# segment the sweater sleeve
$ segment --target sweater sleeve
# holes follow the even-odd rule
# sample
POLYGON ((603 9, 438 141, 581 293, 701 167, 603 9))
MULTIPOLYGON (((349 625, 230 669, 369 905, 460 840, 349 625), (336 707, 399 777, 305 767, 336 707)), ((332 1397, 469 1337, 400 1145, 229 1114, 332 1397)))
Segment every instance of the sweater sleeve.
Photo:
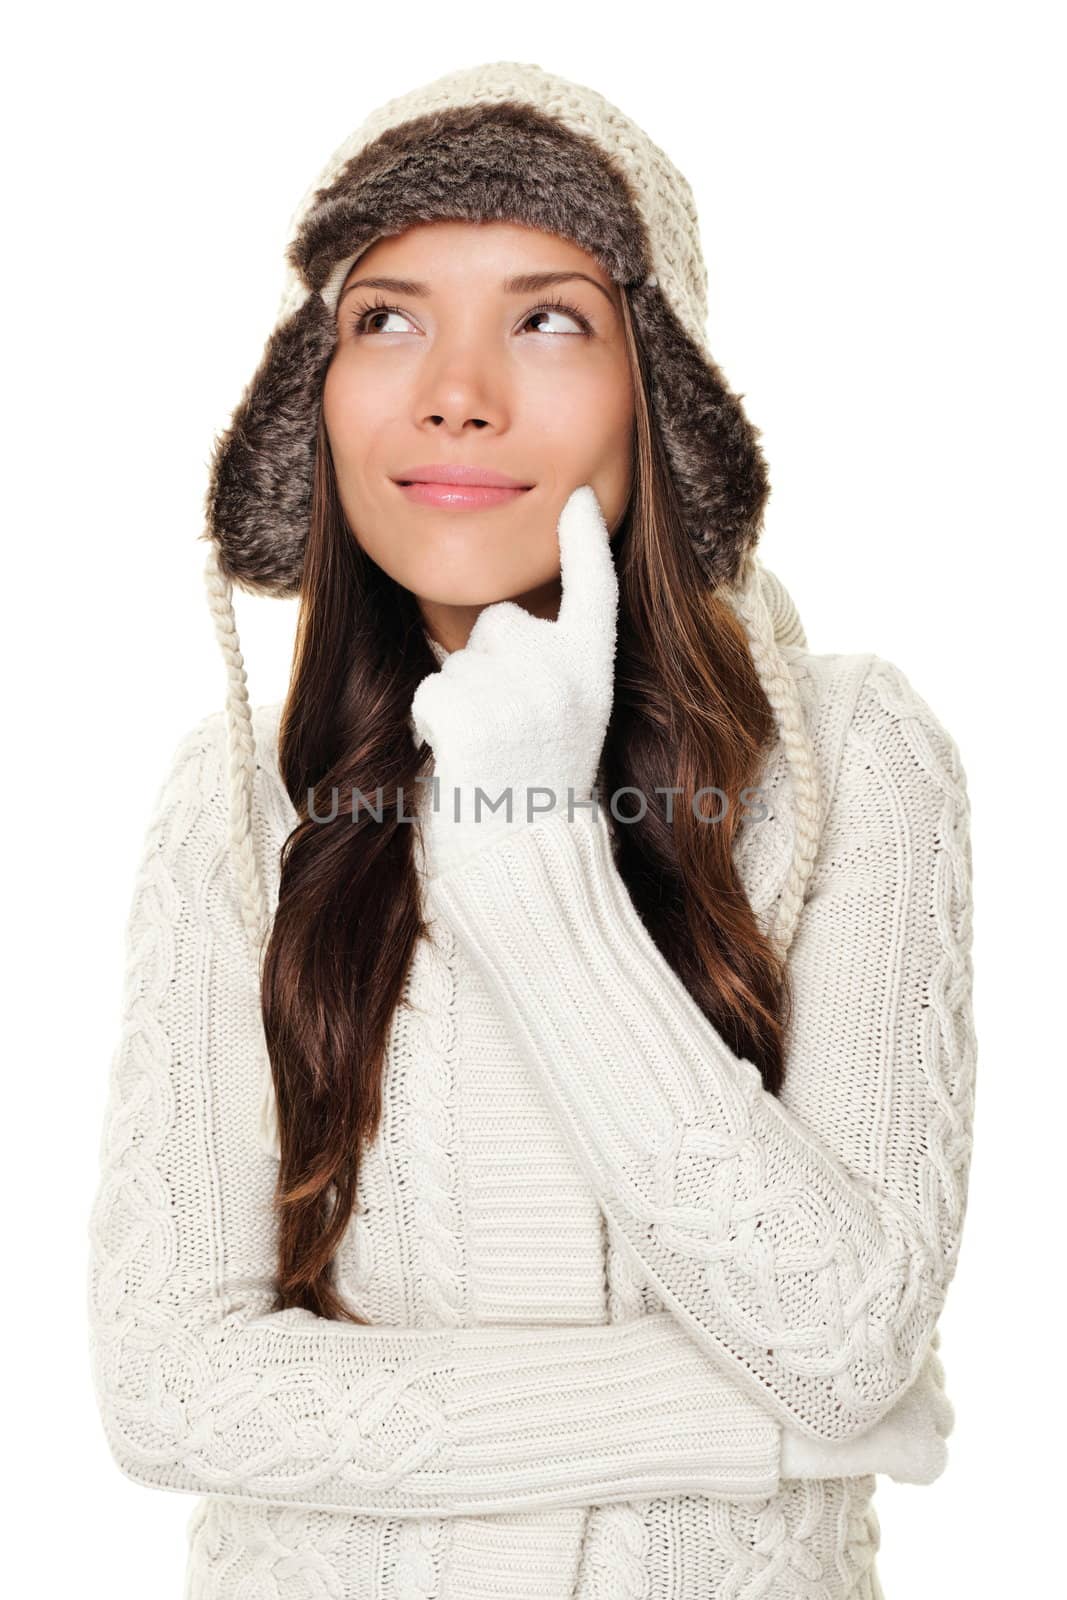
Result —
POLYGON ((794 1015, 781 1096, 766 1091, 756 1066, 731 1052, 654 943, 617 872, 603 812, 555 812, 504 837, 430 885, 429 894, 502 1006, 517 1042, 636 1269, 696 1342, 787 1427, 829 1442, 864 1432, 886 1415, 919 1375, 958 1256, 971 1147, 975 1048, 971 1006, 971 865, 968 798, 957 747, 896 666, 873 655, 867 659, 845 732, 817 860, 790 954, 794 1015))
POLYGON ((120 1038, 112 1060, 96 1193, 89 1222, 88 1310, 94 1391, 112 1456, 127 1477, 151 1487, 386 1517, 477 1514, 691 1492, 757 1500, 777 1488, 781 1429, 694 1347, 666 1311, 621 1325, 411 1328, 346 1324, 299 1309, 273 1312, 276 1237, 272 1206, 277 1164, 255 1139, 263 1039, 255 961, 242 926, 228 835, 220 722, 210 718, 181 743, 160 794, 143 848, 126 929, 127 963, 120 1038))

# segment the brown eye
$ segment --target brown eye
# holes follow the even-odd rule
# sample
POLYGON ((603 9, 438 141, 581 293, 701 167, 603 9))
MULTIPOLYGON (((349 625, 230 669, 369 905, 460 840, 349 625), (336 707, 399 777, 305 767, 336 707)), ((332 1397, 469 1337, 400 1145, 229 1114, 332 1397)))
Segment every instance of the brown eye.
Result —
POLYGON ((381 318, 387 318, 391 315, 406 319, 406 315, 397 307, 377 299, 373 304, 356 308, 349 324, 350 330, 354 335, 359 336, 387 331, 398 331, 394 329, 385 329, 380 326, 372 326, 381 318))
MULTIPOLYGON (((588 321, 578 308, 561 300, 552 300, 544 304, 528 314, 526 321, 528 322, 537 317, 543 317, 555 314, 562 314, 575 320, 579 325, 579 332, 586 334, 591 333, 591 327, 588 321)), ((536 328, 534 332, 549 332, 556 336, 558 330, 536 328)))

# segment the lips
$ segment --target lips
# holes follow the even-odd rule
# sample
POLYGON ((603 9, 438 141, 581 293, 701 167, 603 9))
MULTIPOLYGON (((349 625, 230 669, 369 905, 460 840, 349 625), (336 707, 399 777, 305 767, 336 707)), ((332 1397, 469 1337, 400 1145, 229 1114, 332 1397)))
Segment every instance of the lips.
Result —
POLYGON ((529 483, 493 469, 468 465, 439 463, 422 466, 412 466, 394 475, 394 481, 402 487, 415 483, 446 485, 468 487, 487 487, 520 490, 532 487, 529 483))
POLYGON ((474 510, 510 503, 529 491, 526 486, 510 487, 478 483, 455 483, 427 480, 398 482, 399 491, 411 502, 436 508, 474 510))

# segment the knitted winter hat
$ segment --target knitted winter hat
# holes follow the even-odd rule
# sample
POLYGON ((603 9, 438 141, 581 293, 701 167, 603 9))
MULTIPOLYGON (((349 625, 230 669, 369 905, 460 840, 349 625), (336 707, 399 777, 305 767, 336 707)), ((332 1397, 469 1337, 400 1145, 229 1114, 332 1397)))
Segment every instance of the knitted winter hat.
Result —
POLYGON ((814 763, 797 690, 778 645, 806 643, 790 597, 754 555, 769 485, 757 433, 705 344, 707 275, 692 192, 686 179, 640 127, 598 93, 528 63, 496 62, 454 72, 388 102, 369 116, 333 154, 292 217, 286 250, 287 278, 274 329, 228 428, 216 443, 206 500, 207 589, 221 649, 227 664, 232 839, 246 925, 259 958, 270 921, 251 833, 254 746, 251 713, 232 603, 232 584, 261 595, 299 594, 310 507, 317 425, 324 378, 336 341, 335 317, 338 294, 353 263, 374 241, 435 219, 511 220, 567 237, 594 256, 627 294, 649 363, 650 401, 701 569, 729 598, 745 625, 757 671, 777 718, 789 760, 796 800, 795 856, 772 931, 783 952, 791 942, 816 850, 818 796, 814 763))

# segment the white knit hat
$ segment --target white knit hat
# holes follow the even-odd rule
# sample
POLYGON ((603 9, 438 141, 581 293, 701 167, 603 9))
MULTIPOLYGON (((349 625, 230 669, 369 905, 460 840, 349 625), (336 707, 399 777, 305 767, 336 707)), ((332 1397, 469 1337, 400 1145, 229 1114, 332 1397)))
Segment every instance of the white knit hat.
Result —
POLYGON ((769 932, 783 954, 791 944, 816 853, 819 799, 814 758, 796 685, 780 648, 807 643, 791 600, 755 555, 769 485, 758 433, 706 347, 707 277, 692 190, 683 175, 641 128, 600 94, 529 63, 494 62, 447 74, 379 107, 334 151, 292 215, 286 249, 286 279, 273 331, 227 430, 216 443, 206 500, 207 592, 228 675, 227 707, 232 841, 244 917, 259 962, 271 919, 251 839, 255 749, 246 678, 232 603, 233 583, 253 593, 282 596, 299 594, 323 381, 336 341, 336 297, 353 262, 377 239, 433 219, 514 220, 571 239, 598 259, 628 295, 631 314, 649 365, 649 400, 700 569, 729 599, 746 629, 755 666, 779 725, 794 788, 796 825, 793 863, 769 932))

